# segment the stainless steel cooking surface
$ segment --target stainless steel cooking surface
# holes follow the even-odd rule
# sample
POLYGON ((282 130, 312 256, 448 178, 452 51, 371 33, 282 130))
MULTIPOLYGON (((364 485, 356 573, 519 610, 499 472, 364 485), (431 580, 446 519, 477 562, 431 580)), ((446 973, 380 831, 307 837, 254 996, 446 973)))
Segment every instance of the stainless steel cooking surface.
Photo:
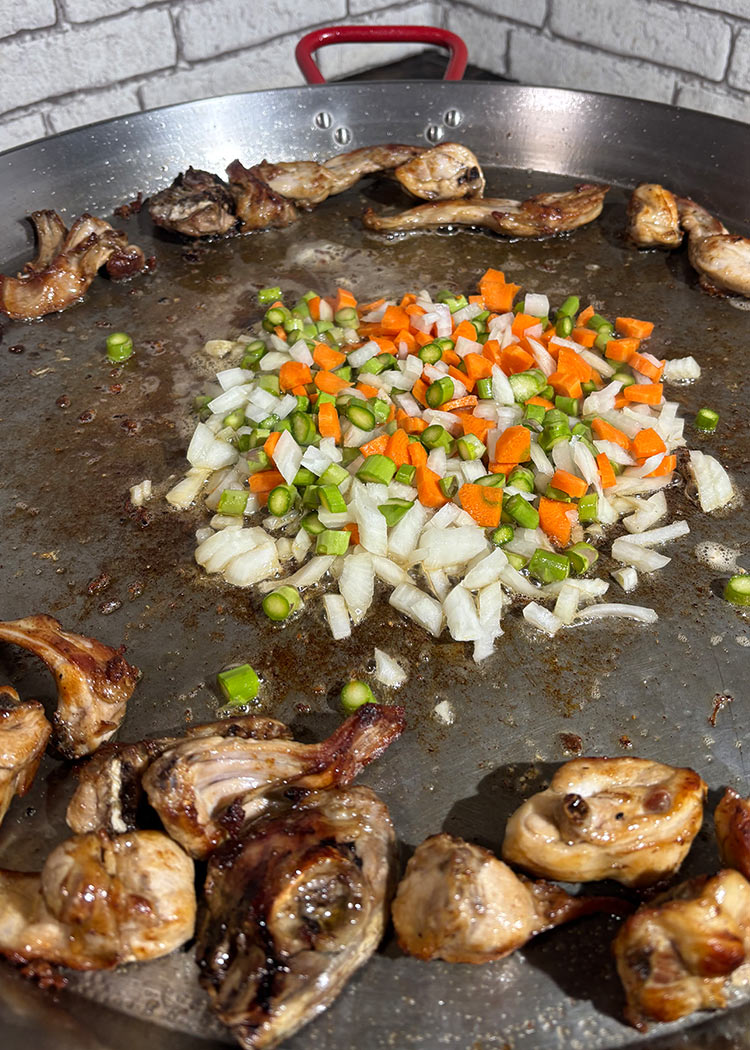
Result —
MULTIPOLYGON (((688 420, 704 404, 722 413, 718 435, 706 439, 687 426, 688 444, 719 456, 741 492, 747 491, 747 426, 742 385, 750 317, 738 304, 702 293, 684 253, 638 253, 623 237, 626 188, 641 180, 660 181, 714 209, 735 232, 749 232, 750 127, 630 100, 492 84, 431 82, 345 85, 266 92, 190 104, 83 129, 0 156, 0 256, 11 273, 32 246, 23 216, 49 206, 71 219, 85 210, 108 217, 115 206, 168 184, 188 164, 220 172, 230 160, 315 158, 380 141, 463 141, 477 152, 488 173, 487 195, 525 196, 586 178, 614 183, 600 221, 562 240, 511 243, 482 233, 427 233, 387 239, 361 229, 363 206, 406 205, 393 187, 373 182, 330 201, 289 229, 205 244, 189 243, 155 233, 145 213, 120 224, 159 262, 157 272, 122 286, 96 279, 85 303, 35 324, 2 324, 0 375, 3 456, 2 619, 49 611, 68 627, 119 645, 144 672, 120 735, 129 740, 215 715, 215 673, 228 663, 250 661, 263 676, 263 710, 290 723, 302 739, 318 739, 339 722, 338 690, 345 676, 365 672, 376 644, 409 664, 410 680, 397 697, 407 709, 409 730, 362 778, 386 800, 405 851, 441 828, 498 849, 507 815, 580 745, 583 754, 632 754, 696 768, 711 787, 708 815, 726 784, 747 795, 749 620, 721 600, 717 572, 695 558, 695 546, 708 538, 747 552, 748 530, 743 509, 703 516, 681 490, 669 492, 670 509, 689 520, 692 533, 671 545, 668 569, 641 583, 635 600, 660 612, 655 630, 630 623, 581 626, 544 642, 513 610, 493 656, 476 668, 468 645, 431 641, 384 602, 348 642, 333 644, 315 603, 300 623, 283 630, 268 625, 254 596, 201 577, 192 560, 197 513, 174 514, 161 497, 183 470, 192 398, 212 369, 199 350, 207 338, 236 336, 259 318, 256 288, 277 281, 292 294, 346 282, 361 296, 431 287, 473 288, 487 265, 556 301, 573 292, 608 313, 654 319, 653 352, 699 357, 704 378, 677 391, 688 420), (130 332, 138 352, 122 369, 111 368, 103 350, 108 329, 130 332), (157 494, 141 513, 127 505, 128 487, 148 476, 157 494), (450 699, 456 722, 445 726, 433 712, 440 700, 450 699), (717 694, 733 698, 709 724, 717 694)), ((609 953, 616 923, 597 917, 547 934, 506 960, 480 967, 427 964, 400 955, 391 936, 330 1010, 287 1043, 291 1050, 400 1047, 531 1048, 750 1045, 743 1007, 639 1035, 621 1022, 622 997, 609 953)), ((189 947, 167 959, 111 974, 73 975, 64 993, 42 992, 0 965, 0 1019, 3 1047, 119 1049, 137 1044, 193 1050, 230 1041, 209 1013, 189 947)), ((31 795, 14 805, 0 833, 0 864, 33 868, 64 835, 63 814, 74 783, 68 766, 47 758, 31 795)), ((53 700, 54 684, 33 658, 3 645, 0 673, 23 694, 53 700)), ((682 873, 713 871, 719 866, 708 816, 682 873)))

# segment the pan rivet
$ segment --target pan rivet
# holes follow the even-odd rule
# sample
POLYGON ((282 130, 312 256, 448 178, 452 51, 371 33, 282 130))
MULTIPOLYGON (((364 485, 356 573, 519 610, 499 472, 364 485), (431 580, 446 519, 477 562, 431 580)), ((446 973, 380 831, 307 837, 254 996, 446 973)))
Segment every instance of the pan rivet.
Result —
POLYGON ((461 123, 463 119, 461 112, 455 109, 451 109, 445 113, 443 120, 445 125, 452 128, 458 127, 461 123))
POLYGON ((350 129, 344 126, 343 126, 336 129, 333 137, 337 144, 342 145, 348 144, 351 140, 352 135, 350 129))
POLYGON ((443 129, 437 125, 428 125, 425 134, 428 141, 435 143, 440 141, 443 137, 444 133, 443 129))
POLYGON ((332 118, 331 114, 325 111, 321 111, 315 115, 314 122, 317 127, 321 129, 327 129, 331 127, 332 122, 332 118))

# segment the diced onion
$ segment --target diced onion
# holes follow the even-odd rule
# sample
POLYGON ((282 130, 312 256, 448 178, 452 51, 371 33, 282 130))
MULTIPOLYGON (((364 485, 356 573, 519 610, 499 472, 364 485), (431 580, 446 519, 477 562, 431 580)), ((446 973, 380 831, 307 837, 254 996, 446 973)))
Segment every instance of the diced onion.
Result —
POLYGON ((406 671, 394 658, 379 648, 375 648, 374 652, 375 664, 375 670, 374 674, 375 678, 380 684, 390 688, 398 688, 403 685, 407 677, 406 671))

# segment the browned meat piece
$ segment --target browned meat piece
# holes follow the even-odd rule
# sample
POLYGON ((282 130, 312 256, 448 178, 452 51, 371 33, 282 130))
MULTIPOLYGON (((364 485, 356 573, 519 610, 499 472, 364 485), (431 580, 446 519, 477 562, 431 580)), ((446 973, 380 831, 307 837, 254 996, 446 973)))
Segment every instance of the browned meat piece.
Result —
POLYGON ((575 898, 550 882, 533 882, 518 875, 487 850, 444 833, 430 837, 418 846, 409 862, 393 903, 392 913, 399 944, 403 951, 425 960, 440 958, 449 962, 482 963, 508 955, 538 934, 568 921, 597 912, 621 915, 627 904, 613 898, 575 898))
POLYGON ((284 802, 286 789, 313 789, 347 785, 368 764, 380 755, 400 734, 404 726, 404 713, 401 707, 367 704, 349 718, 324 742, 309 745, 290 740, 257 740, 209 737, 184 741, 167 751, 150 765, 143 779, 149 801, 160 817, 167 832, 194 857, 204 858, 225 841, 240 834, 247 823, 265 813, 278 796, 284 802))
POLYGON ((388 811, 370 789, 356 788, 312 792, 281 817, 266 818, 254 824, 244 838, 211 858, 205 887, 206 909, 199 926, 197 956, 202 983, 208 991, 214 1010, 246 1050, 270 1050, 311 1020, 334 1000, 352 974, 370 958, 384 934, 395 875, 395 838, 388 811))
POLYGON ((507 825, 502 851, 503 858, 538 876, 570 882, 580 882, 611 878, 628 886, 641 887, 651 885, 677 872, 701 824, 706 785, 695 771, 635 758, 578 758, 557 769, 547 790, 532 796, 511 817, 507 825))
POLYGON ((390 171, 400 167, 426 151, 424 147, 399 144, 364 147, 334 156, 325 161, 323 166, 334 175, 336 187, 333 192, 340 193, 352 186, 366 175, 390 171))
POLYGON ((34 260, 24 265, 24 273, 33 274, 46 269, 60 252, 68 232, 66 227, 60 216, 54 210, 41 210, 31 213, 30 220, 34 228, 37 244, 37 253, 34 260))
POLYGON ((467 147, 454 143, 443 143, 423 153, 399 167, 393 172, 393 176, 407 192, 416 197, 427 200, 441 200, 482 197, 485 186, 484 176, 476 156, 467 147))
POLYGON ((292 201, 299 206, 309 208, 320 203, 333 193, 337 193, 337 180, 325 166, 312 161, 300 161, 273 163, 263 160, 260 164, 254 165, 249 171, 274 192, 292 201))
POLYGON ((129 244, 125 234, 114 229, 105 221, 86 214, 77 219, 61 243, 56 239, 63 223, 50 219, 50 212, 36 212, 32 217, 40 239, 37 257, 26 272, 14 277, 0 275, 0 310, 15 320, 31 320, 52 312, 64 310, 84 296, 99 269, 106 264, 112 277, 130 276, 147 265, 141 248, 129 244), (48 261, 48 254, 56 248, 56 254, 48 261))
POLYGON ((522 202, 508 199, 493 198, 453 201, 436 201, 414 208, 395 216, 377 216, 370 208, 364 213, 363 220, 365 227, 380 231, 395 231, 458 225, 487 228, 497 233, 515 237, 544 237, 578 228, 596 219, 601 212, 604 198, 610 187, 585 184, 570 192, 541 194, 522 202))
POLYGON ((287 726, 273 719, 256 715, 245 715, 187 728, 183 737, 167 737, 130 743, 111 742, 103 745, 78 773, 78 786, 68 806, 66 820, 72 831, 82 833, 103 829, 112 834, 121 833, 136 828, 136 815, 142 795, 142 776, 150 763, 166 751, 184 740, 210 736, 228 738, 263 739, 291 738, 291 733, 287 726))
POLYGON ((230 182, 230 189, 234 199, 237 216, 241 222, 240 231, 245 232, 272 227, 284 227, 299 219, 299 213, 294 203, 273 190, 250 170, 246 169, 239 160, 235 160, 226 169, 230 182))
POLYGON ((40 960, 81 970, 111 968, 121 963, 158 958, 177 948, 193 935, 196 906, 193 863, 166 835, 155 831, 143 831, 112 838, 103 833, 72 837, 59 845, 48 857, 41 874, 0 870, 0 953, 19 963, 40 960))
POLYGON ((617 968, 627 998, 626 1021, 643 1031, 648 1021, 671 1022, 703 1008, 723 1008, 726 1004, 727 977, 750 957, 750 884, 737 871, 725 870, 712 877, 705 876, 687 881, 659 897, 650 905, 639 908, 622 926, 613 944, 617 968))
POLYGON ((51 727, 44 714, 43 706, 36 700, 21 701, 16 690, 8 686, 0 686, 0 825, 4 819, 14 795, 23 796, 31 786, 51 732, 51 727))
POLYGON ((724 865, 737 870, 750 880, 750 800, 743 798, 731 788, 727 788, 714 813, 715 830, 721 860, 724 865))
POLYGON ((150 198, 148 207, 152 222, 161 227, 191 237, 196 237, 227 234, 236 224, 237 219, 233 197, 226 183, 216 175, 190 167, 185 172, 179 174, 169 187, 155 194, 150 198))
POLYGON ((678 198, 677 203, 681 224, 688 234, 688 256, 691 264, 700 275, 700 281, 705 290, 715 294, 735 293, 750 298, 750 238, 732 235, 723 224, 703 208, 688 198, 678 198))
POLYGON ((80 758, 94 751, 114 734, 125 716, 126 705, 138 679, 139 671, 124 660, 122 647, 116 650, 96 640, 64 631, 58 621, 48 615, 36 615, 13 621, 0 622, 0 641, 10 642, 30 651, 42 659, 55 677, 58 691, 58 705, 53 719, 56 745, 67 758, 80 758))
POLYGON ((640 247, 654 247, 675 248, 681 243, 683 234, 680 228, 678 210, 675 195, 659 184, 641 183, 634 191, 628 204, 628 233, 633 242, 640 247))

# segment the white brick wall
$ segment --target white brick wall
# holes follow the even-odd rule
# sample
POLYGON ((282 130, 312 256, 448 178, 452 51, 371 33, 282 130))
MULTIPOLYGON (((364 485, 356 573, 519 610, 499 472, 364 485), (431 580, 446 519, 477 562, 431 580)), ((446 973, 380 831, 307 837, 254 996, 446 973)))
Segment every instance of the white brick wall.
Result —
MULTIPOLYGON (((295 44, 305 31, 326 24, 353 23, 442 25, 465 37, 472 63, 526 83, 602 91, 672 103, 750 122, 750 0, 256 0, 250 4, 236 0, 0 0, 0 150, 52 133, 129 112, 212 95, 303 83, 294 59, 295 44)), ((345 75, 404 57, 422 46, 352 46, 321 49, 317 60, 327 78, 345 75)))

